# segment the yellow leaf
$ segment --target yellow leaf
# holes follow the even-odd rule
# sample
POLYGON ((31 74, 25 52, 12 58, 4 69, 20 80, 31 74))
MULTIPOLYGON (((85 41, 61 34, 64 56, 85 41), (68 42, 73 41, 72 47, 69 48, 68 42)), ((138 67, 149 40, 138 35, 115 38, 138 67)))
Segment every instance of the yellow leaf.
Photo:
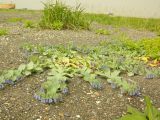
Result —
POLYGON ((150 63, 149 66, 154 67, 158 66, 156 65, 158 64, 154 64, 150 63))
POLYGON ((148 62, 149 57, 141 57, 141 60, 145 61, 143 62, 148 62))

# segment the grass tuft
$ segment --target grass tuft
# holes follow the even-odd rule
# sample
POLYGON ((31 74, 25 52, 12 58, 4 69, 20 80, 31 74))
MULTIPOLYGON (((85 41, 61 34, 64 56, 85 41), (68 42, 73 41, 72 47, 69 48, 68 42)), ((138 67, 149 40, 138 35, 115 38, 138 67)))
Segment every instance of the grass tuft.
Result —
POLYGON ((44 3, 45 9, 44 7, 42 19, 40 23, 40 25, 42 28, 57 29, 89 29, 90 22, 89 24, 88 20, 87 22, 83 15, 83 8, 82 10, 79 4, 76 8, 73 8, 69 7, 62 3, 58 1, 57 0, 54 4, 53 2, 44 3))

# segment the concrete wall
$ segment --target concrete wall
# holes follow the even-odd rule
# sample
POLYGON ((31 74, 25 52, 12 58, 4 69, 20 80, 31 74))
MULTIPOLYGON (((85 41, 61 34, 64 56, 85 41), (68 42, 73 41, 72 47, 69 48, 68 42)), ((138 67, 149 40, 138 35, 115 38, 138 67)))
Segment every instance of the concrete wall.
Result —
POLYGON ((149 17, 160 18, 160 0, 62 0, 71 5, 75 4, 74 5, 80 2, 81 2, 82 6, 86 9, 87 12, 102 13, 113 13, 115 15, 126 16, 143 17, 149 17))
MULTIPOLYGON (((125 16, 141 17, 145 17, 160 18, 160 0, 61 0, 64 2, 69 5, 74 6, 78 4, 79 3, 81 3, 82 7, 86 9, 85 10, 86 12, 101 13, 107 14, 108 13, 113 13, 114 15, 125 16)), ((2 2, 7 1, 11 1, 15 2, 18 9, 20 8, 37 9, 43 9, 43 4, 40 2, 43 1, 43 2, 48 0, 0 0, 2 2)))

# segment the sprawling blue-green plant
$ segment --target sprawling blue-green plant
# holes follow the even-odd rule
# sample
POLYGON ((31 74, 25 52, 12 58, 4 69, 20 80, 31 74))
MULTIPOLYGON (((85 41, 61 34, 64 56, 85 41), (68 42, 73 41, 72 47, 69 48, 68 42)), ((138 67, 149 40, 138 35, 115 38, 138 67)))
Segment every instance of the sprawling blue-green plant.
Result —
POLYGON ((72 44, 64 45, 47 46, 39 45, 35 45, 27 44, 23 46, 24 52, 29 64, 22 64, 16 69, 7 70, 2 72, 0 76, 0 89, 2 89, 8 84, 14 84, 25 77, 35 74, 47 71, 46 80, 42 84, 39 91, 36 92, 34 96, 35 98, 43 103, 56 103, 62 101, 62 94, 68 94, 69 90, 68 85, 68 81, 72 81, 76 76, 81 78, 90 84, 92 88, 97 89, 103 89, 103 84, 102 86, 101 80, 106 80, 110 84, 113 89, 120 89, 121 94, 127 94, 133 96, 138 96, 141 94, 139 85, 134 81, 130 79, 129 80, 122 77, 125 73, 129 76, 142 75, 147 75, 146 79, 149 79, 160 76, 160 70, 156 69, 149 68, 144 62, 136 58, 141 54, 136 51, 131 51, 126 48, 123 44, 117 41, 113 41, 109 42, 101 43, 96 46, 76 46, 72 44))

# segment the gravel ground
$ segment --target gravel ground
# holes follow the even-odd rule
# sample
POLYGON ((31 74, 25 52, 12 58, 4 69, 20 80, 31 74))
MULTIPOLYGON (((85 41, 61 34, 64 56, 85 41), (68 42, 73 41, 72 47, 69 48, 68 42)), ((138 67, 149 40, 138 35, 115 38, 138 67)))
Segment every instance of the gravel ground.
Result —
MULTIPOLYGON (((104 89, 101 91, 95 91, 90 88, 89 84, 77 78, 76 78, 69 84, 70 94, 63 97, 63 102, 58 104, 53 104, 49 105, 43 104, 37 101, 33 97, 34 93, 39 89, 42 82, 44 78, 44 74, 36 75, 27 78, 13 86, 7 86, 4 90, 0 91, 0 119, 3 120, 112 120, 120 116, 125 113, 127 104, 133 105, 141 110, 144 108, 143 99, 142 97, 138 97, 134 98, 127 96, 122 96, 119 94, 119 90, 112 90, 110 86, 104 80, 104 89)), ((147 31, 140 31, 127 28, 117 28, 110 26, 106 26, 95 23, 92 24, 92 31, 86 31, 82 30, 78 31, 67 30, 57 31, 52 30, 30 29, 24 28, 22 23, 19 22, 15 23, 10 23, 5 21, 9 18, 21 17, 27 19, 35 20, 39 19, 40 14, 36 13, 12 13, 0 12, 0 28, 5 28, 9 30, 9 34, 5 36, 0 36, 0 66, 1 70, 15 68, 22 63, 26 62, 23 56, 22 52, 19 48, 25 43, 52 45, 57 44, 63 44, 67 43, 71 41, 76 44, 91 44, 95 45, 99 42, 104 40, 108 40, 123 33, 136 40, 142 38, 148 38, 155 37, 155 34, 147 31), (111 35, 97 35, 94 31, 100 28, 110 30, 111 35)), ((132 79, 138 82, 142 89, 143 95, 147 95, 151 97, 156 107, 160 108, 160 79, 146 80, 142 77, 133 77, 132 79)))

